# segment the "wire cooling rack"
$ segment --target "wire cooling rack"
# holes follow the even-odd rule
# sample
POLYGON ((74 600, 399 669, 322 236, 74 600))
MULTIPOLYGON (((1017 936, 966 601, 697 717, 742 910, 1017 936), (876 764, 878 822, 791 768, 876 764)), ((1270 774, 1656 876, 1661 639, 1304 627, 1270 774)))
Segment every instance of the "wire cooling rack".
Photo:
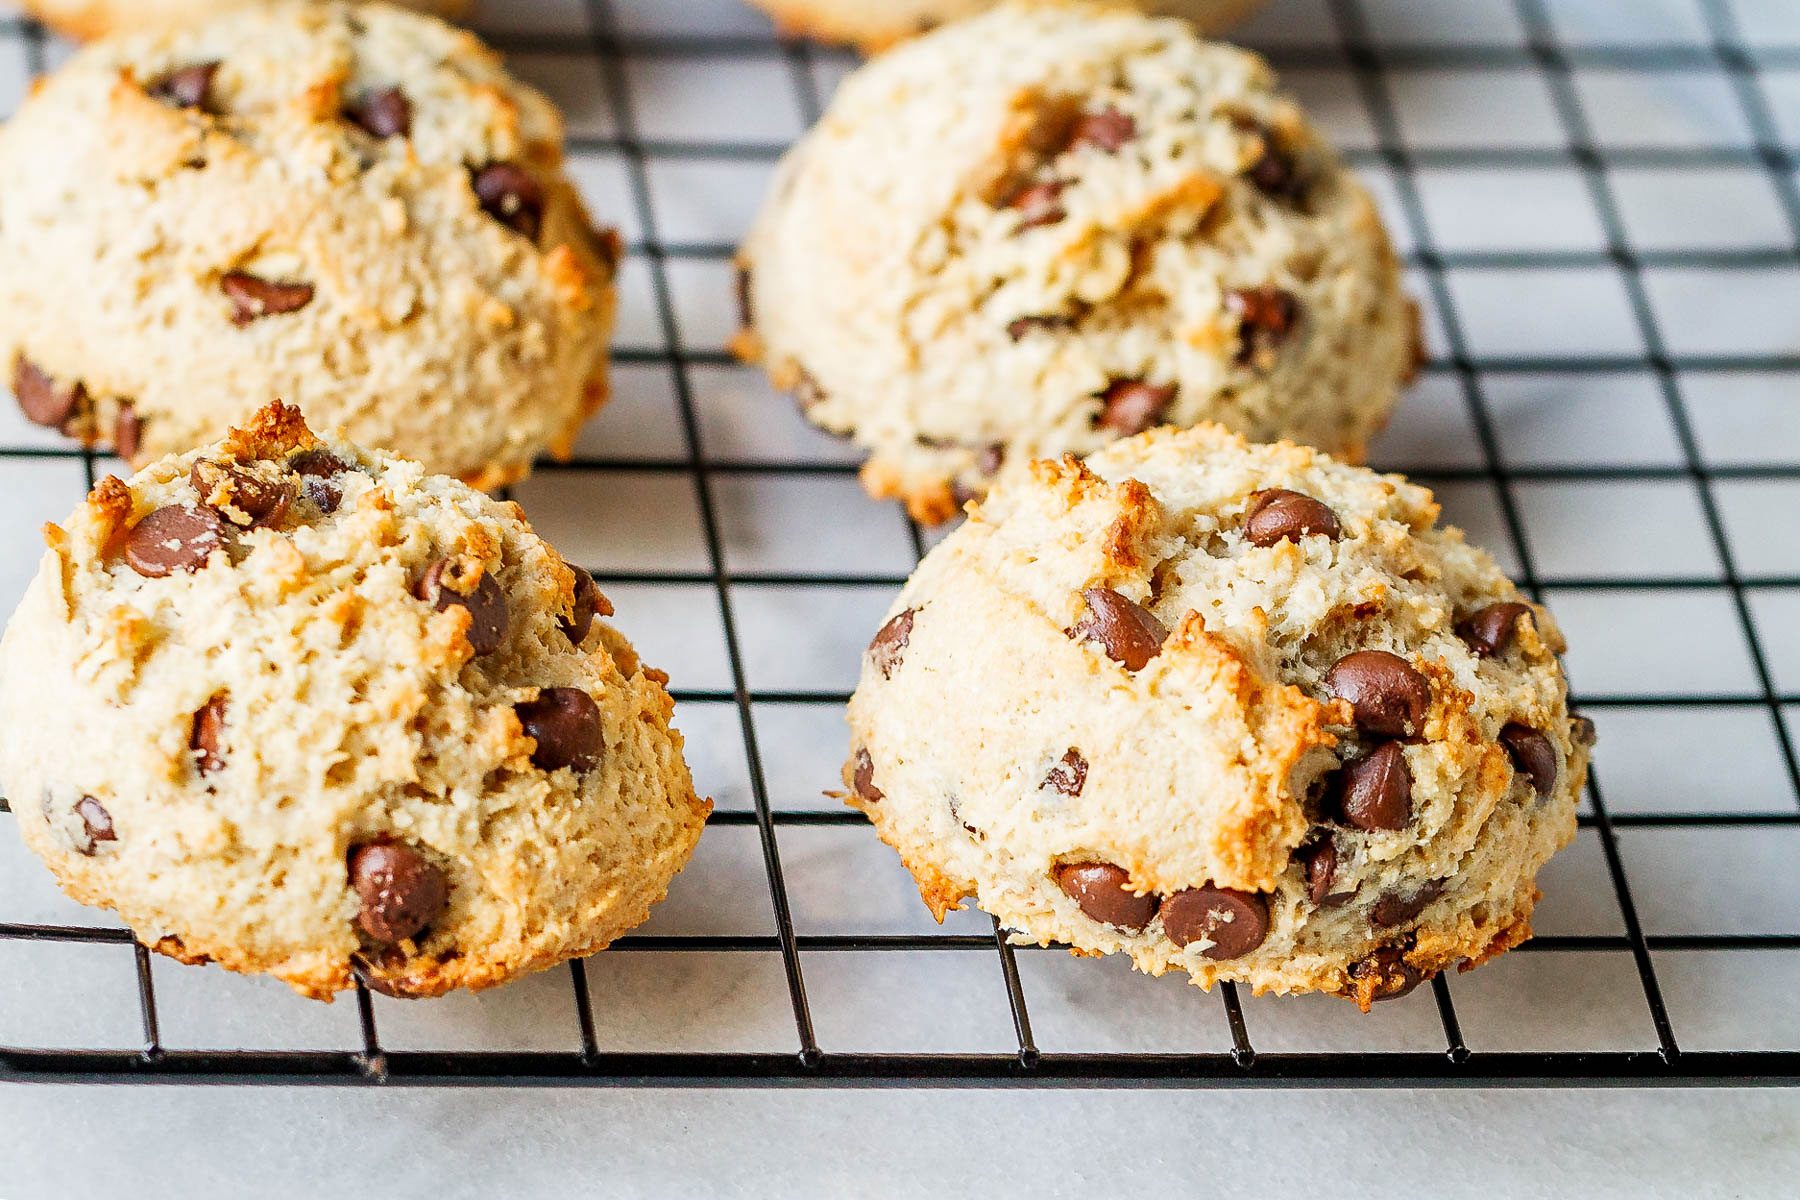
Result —
MULTIPOLYGON (((1206 1084, 1796 1083, 1800 1075, 1800 808, 1800 499, 1800 14, 1785 2, 1277 0, 1241 37, 1269 55, 1383 201, 1427 313, 1432 362, 1376 450, 1379 464, 1417 477, 1567 628, 1576 701, 1602 732, 1577 842, 1546 870, 1538 939, 1492 964, 1360 1014, 1341 1001, 1200 991, 1050 950, 1014 949, 974 911, 932 926, 894 858, 853 815, 822 799, 843 753, 842 709, 867 635, 929 538, 894 509, 861 498, 849 449, 813 432, 722 350, 732 324, 729 256, 783 147, 812 119, 851 59, 777 38, 733 0, 519 0, 485 5, 481 28, 569 111, 574 170, 599 217, 621 224, 628 243, 615 399, 568 464, 549 464, 516 494, 547 537, 595 571, 648 659, 670 670, 699 785, 720 802, 695 859, 649 924, 604 954, 485 994, 405 1004, 359 991, 349 1003, 310 1005, 273 984, 156 960, 109 916, 64 901, 8 828, 0 828, 0 1079, 389 1083, 1206 1084)), ((38 523, 62 516, 110 462, 59 444, 0 404, 0 607, 11 608, 36 562, 38 523)), ((0 14, 0 113, 66 51, 23 18, 0 14)))

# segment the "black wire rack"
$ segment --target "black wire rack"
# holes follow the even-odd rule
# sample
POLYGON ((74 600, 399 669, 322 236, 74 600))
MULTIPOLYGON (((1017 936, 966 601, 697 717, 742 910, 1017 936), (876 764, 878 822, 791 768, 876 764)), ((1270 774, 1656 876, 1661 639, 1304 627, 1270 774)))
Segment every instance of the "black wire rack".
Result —
MULTIPOLYGON (((743 498, 771 481, 854 486, 846 453, 820 439, 794 454, 723 449, 704 381, 735 368, 687 305, 699 282, 726 280, 731 236, 687 238, 659 200, 685 167, 770 167, 791 135, 715 128, 691 137, 669 121, 644 79, 739 71, 747 95, 788 88, 796 127, 813 120, 847 56, 768 35, 650 19, 679 3, 536 0, 541 17, 488 32, 504 50, 550 76, 559 99, 596 115, 572 125, 572 159, 607 164, 629 236, 627 311, 618 368, 652 382, 667 408, 603 416, 590 453, 544 468, 519 496, 543 526, 537 497, 591 480, 594 495, 632 485, 691 494, 694 554, 596 567, 609 594, 717 611, 720 667, 675 696, 720 742, 741 743, 741 804, 722 804, 678 889, 697 888, 715 911, 770 907, 751 931, 702 919, 665 933, 653 924, 594 958, 488 995, 513 999, 400 1006, 360 990, 332 1034, 260 1037, 268 990, 157 961, 119 925, 17 919, 0 906, 0 1080, 363 1084, 1348 1086, 1778 1084, 1800 1083, 1800 1032, 1786 1002, 1800 982, 1800 893, 1791 879, 1800 839, 1800 644, 1800 538, 1769 527, 1800 529, 1800 335, 1762 320, 1768 309, 1800 310, 1800 26, 1768 34, 1765 7, 1714 0, 1658 7, 1625 36, 1584 34, 1579 0, 1467 3, 1468 37, 1407 37, 1404 5, 1380 0, 1279 0, 1248 36, 1290 79, 1342 109, 1346 157, 1377 186, 1432 322, 1433 361, 1380 451, 1429 486, 1571 630, 1576 705, 1596 717, 1603 741, 1572 850, 1589 872, 1549 896, 1606 915, 1565 921, 1479 973, 1443 979, 1366 1017, 1337 1001, 1253 999, 1226 983, 1212 995, 1009 942, 987 918, 965 913, 945 928, 832 926, 815 887, 797 902, 792 870, 820 836, 874 844, 861 818, 808 795, 834 783, 828 768, 797 786, 784 741, 786 721, 832 720, 848 696, 840 680, 769 679, 756 654, 771 603, 801 610, 852 594, 863 618, 876 617, 929 536, 889 510, 850 499, 842 522, 892 521, 907 562, 864 570, 739 560, 743 498), (1654 429, 1660 450, 1602 424, 1581 446, 1531 444, 1514 421, 1518 396, 1577 391, 1616 380, 1639 404, 1595 408, 1654 429), (1667 86, 1678 117, 1696 104, 1735 135, 1638 137, 1620 86, 1667 86), (1492 333, 1493 304, 1532 308, 1597 284, 1599 300, 1543 347, 1492 333), (645 1011, 699 1032, 750 1014, 761 1033, 690 1048, 643 1023, 645 1011), (1699 185, 1690 222, 1658 226, 1638 209, 1645 193, 1699 185), (106 1035, 44 1034, 36 1007, 109 1014, 106 1035), (1472 184, 1507 231, 1485 244, 1456 221, 1472 184), (1707 205, 1717 186, 1755 195, 1753 238, 1707 205), (228 1027, 208 1037, 172 1027, 170 992, 228 1027), (977 992, 987 1006, 988 1039, 941 1038, 977 992), (1456 88, 1479 93, 1475 126, 1433 123, 1456 88), (1607 805, 1609 734, 1620 731, 1624 798, 1607 805), (1608 664, 1582 657, 1582 637, 1629 642, 1608 664), (849 1034, 842 1011, 918 1037, 849 1034), (709 882, 725 843, 743 851, 737 875, 709 882), (1744 408, 1717 398, 1747 390, 1774 397, 1744 408), (933 965, 910 978, 891 967, 904 960, 933 965), (1667 538, 1689 550, 1662 561, 1667 538)), ((61 513, 110 463, 0 426, 0 484, 22 464, 67 465, 70 488, 44 514, 61 513)), ((56 46, 29 20, 0 16, 0 56, 16 53, 22 77, 48 67, 56 46)), ((0 861, 0 902, 9 872, 37 872, 22 851, 0 861)))

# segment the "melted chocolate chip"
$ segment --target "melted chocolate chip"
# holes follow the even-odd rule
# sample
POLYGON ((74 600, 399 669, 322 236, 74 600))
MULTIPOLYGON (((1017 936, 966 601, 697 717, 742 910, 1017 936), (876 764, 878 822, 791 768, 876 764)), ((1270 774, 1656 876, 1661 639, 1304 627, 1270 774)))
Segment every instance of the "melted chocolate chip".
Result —
POLYGON ((1110 105, 1100 110, 1082 114, 1073 125, 1071 132, 1071 145, 1089 144, 1107 153, 1115 153, 1136 136, 1135 119, 1110 105))
POLYGON ((146 93, 157 99, 180 108, 203 109, 208 105, 212 83, 220 65, 216 60, 176 69, 156 77, 144 85, 146 93))
POLYGON ((114 424, 113 449, 118 456, 129 461, 136 458, 141 447, 142 421, 131 401, 119 401, 114 424))
POLYGON ((285 519, 296 493, 294 485, 288 481, 267 481, 234 465, 199 459, 191 468, 189 478, 202 503, 236 521, 240 519, 223 511, 228 508, 242 514, 251 527, 278 527, 285 519))
POLYGON ((1017 230, 1023 231, 1061 221, 1067 215, 1060 202, 1060 194, 1066 184, 1060 181, 1051 180, 1028 185, 1013 195, 1006 206, 1019 212, 1020 218, 1017 230))
POLYGON ((12 383, 12 389, 21 411, 28 421, 40 426, 61 429, 84 405, 86 398, 84 386, 78 382, 61 388, 52 377, 21 356, 15 362, 12 383))
POLYGON ((1089 765, 1078 749, 1071 746, 1059 761, 1048 771, 1042 786, 1072 798, 1080 795, 1084 787, 1089 765))
POLYGON ((362 903, 356 922, 371 939, 385 944, 414 938, 441 914, 448 900, 449 886, 445 874, 414 848, 401 842, 383 840, 352 848, 348 862, 349 881, 362 903))
POLYGON ((1370 911, 1369 919, 1372 925, 1378 928, 1390 928, 1410 922, 1443 893, 1442 881, 1429 881, 1411 894, 1396 890, 1386 891, 1379 896, 1370 911))
POLYGON ((477 582, 470 586, 466 578, 472 571, 461 559, 443 558, 431 564, 415 588, 415 595, 442 612, 452 606, 462 606, 470 612, 470 621, 466 636, 476 655, 485 655, 497 650, 504 641, 508 619, 505 593, 490 570, 483 570, 477 582))
POLYGON ((531 756, 533 764, 546 773, 567 767, 579 772, 591 771, 600 763, 604 747, 604 732, 600 710, 587 692, 572 687, 549 687, 541 689, 537 699, 516 704, 515 709, 525 733, 537 742, 531 756))
POLYGON ((1277 199, 1296 199, 1305 191, 1294 159, 1274 145, 1272 138, 1265 133, 1263 154, 1246 170, 1246 177, 1263 193, 1277 199))
POLYGON ((1497 602, 1479 609, 1457 627, 1457 632, 1474 653, 1481 657, 1490 657, 1504 653, 1514 638, 1518 621, 1530 613, 1529 605, 1517 602, 1497 602))
POLYGON ((1328 835, 1322 835, 1300 847, 1297 854, 1303 865, 1303 873, 1309 901, 1315 906, 1323 906, 1330 895, 1330 890, 1338 866, 1338 852, 1335 840, 1328 835))
POLYGON ((1405 960, 1405 951, 1398 947, 1381 947, 1367 958, 1351 966, 1350 975, 1353 980, 1371 982, 1373 986, 1369 998, 1376 1001, 1398 998, 1408 994, 1428 977, 1405 960))
POLYGON ((100 842, 117 842, 115 827, 109 813, 101 803, 92 796, 84 795, 76 804, 74 810, 83 823, 85 836, 84 840, 76 849, 85 856, 94 856, 100 842))
POLYGON ((391 87, 368 92, 345 114, 348 119, 376 138, 405 137, 410 134, 412 115, 411 103, 399 87, 391 87))
POLYGON ((1324 676, 1323 685, 1327 693, 1352 704, 1356 726, 1364 732, 1385 737, 1413 737, 1422 731, 1431 700, 1431 687, 1426 677, 1400 656, 1381 650, 1356 651, 1338 660, 1324 676))
POLYGON ((878 803, 884 799, 884 793, 874 784, 874 770, 870 753, 864 748, 859 748, 854 755, 853 787, 857 796, 869 803, 878 803))
POLYGON ((1267 936, 1269 920, 1268 902, 1262 895, 1234 889, 1204 886, 1175 893, 1162 901, 1160 911, 1165 933, 1179 948, 1205 939, 1213 943, 1201 952, 1206 958, 1220 961, 1238 958, 1258 947, 1267 936))
POLYGON ((1086 916, 1098 922, 1138 933, 1149 924, 1158 911, 1158 899, 1154 894, 1138 895, 1131 890, 1128 873, 1117 865, 1097 862, 1059 864, 1053 870, 1052 875, 1059 888, 1072 899, 1086 916))
POLYGON ((221 694, 213 697, 193 715, 189 743, 198 772, 203 776, 212 774, 225 768, 224 745, 225 720, 227 709, 227 698, 221 694))
POLYGON ((1363 759, 1345 765, 1338 776, 1340 816, 1347 825, 1366 831, 1390 831, 1405 828, 1412 816, 1411 779, 1402 748, 1398 742, 1385 742, 1363 759))
POLYGON ((1515 766, 1531 783, 1538 796, 1547 796, 1555 789, 1560 763, 1560 754, 1544 734, 1522 723, 1512 722, 1500 729, 1499 740, 1508 752, 1515 766))
POLYGON ((496 220, 532 241, 536 240, 540 230, 544 201, 543 189, 534 176, 516 163, 502 161, 490 164, 476 172, 473 178, 473 189, 483 210, 496 220))
POLYGON ((1161 421, 1168 405, 1177 392, 1175 385, 1156 386, 1141 380, 1125 379, 1113 381, 1102 395, 1104 406, 1098 422, 1101 426, 1121 436, 1131 436, 1142 432, 1161 421))
POLYGON ((916 609, 908 608, 897 614, 883 625, 874 637, 868 648, 869 657, 884 679, 889 679, 901 663, 912 632, 916 609))
POLYGON ((1300 305, 1292 294, 1273 286, 1228 291, 1224 296, 1225 308, 1239 320, 1239 346, 1236 359, 1239 364, 1266 363, 1286 340, 1298 319, 1300 305))
POLYGON ((288 467, 301 477, 302 492, 315 506, 327 514, 336 512, 342 501, 342 487, 336 478, 352 469, 350 465, 328 451, 321 449, 311 449, 295 455, 288 460, 288 467))
POLYGON ((187 505, 171 505, 149 512, 127 535, 124 550, 125 561, 136 573, 148 578, 162 578, 179 571, 194 572, 207 565, 211 553, 225 545, 227 527, 222 517, 214 509, 187 505))
POLYGON ((574 577, 573 598, 573 611, 569 618, 559 620, 559 626, 571 644, 578 646, 583 644, 596 618, 604 611, 605 615, 611 615, 611 605, 600 592, 591 574, 582 568, 570 565, 574 577))
POLYGON ((1168 631, 1152 613, 1111 588, 1087 588, 1082 593, 1087 608, 1067 634, 1077 640, 1097 642, 1108 657, 1131 671, 1140 670, 1160 652, 1168 631))
POLYGON ((1253 495, 1247 511, 1244 532, 1247 539, 1256 546, 1268 547, 1285 540, 1297 540, 1317 533, 1335 541, 1341 536, 1341 526, 1335 513, 1327 506, 1314 498, 1292 490, 1277 488, 1259 491, 1253 495))
POLYGON ((306 307, 314 298, 314 287, 311 283, 271 281, 243 272, 233 271, 220 277, 220 288, 233 304, 232 322, 241 328, 263 317, 292 313, 306 307))

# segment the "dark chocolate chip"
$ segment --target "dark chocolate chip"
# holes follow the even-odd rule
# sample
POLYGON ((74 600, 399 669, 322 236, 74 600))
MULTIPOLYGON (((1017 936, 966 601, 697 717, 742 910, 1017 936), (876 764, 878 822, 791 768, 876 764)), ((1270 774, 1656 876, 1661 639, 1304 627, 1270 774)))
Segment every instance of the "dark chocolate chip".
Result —
POLYGON ((1514 638, 1517 622, 1530 612, 1529 605, 1517 602, 1496 602, 1478 610, 1456 627, 1459 635, 1475 654, 1481 657, 1490 657, 1504 653, 1514 638))
POLYGON ((1285 540, 1296 540, 1316 533, 1336 541, 1341 535, 1341 526, 1335 513, 1323 503, 1302 493, 1282 488, 1261 490, 1251 497, 1244 528, 1246 538, 1256 546, 1267 547, 1285 540))
POLYGON ((129 401, 119 401, 114 424, 113 449, 118 456, 129 461, 136 457, 141 447, 142 420, 135 411, 135 406, 129 401))
POLYGON ((1425 676, 1400 656, 1382 650, 1367 650, 1350 653, 1337 661, 1324 676, 1323 685, 1327 693, 1352 704, 1355 724, 1363 732, 1386 737, 1414 737, 1422 731, 1431 700, 1431 687, 1425 676))
POLYGON ((220 280, 221 289, 233 304, 232 322, 241 328, 263 317, 292 313, 306 307, 314 298, 314 286, 309 283, 271 281, 243 272, 234 271, 223 275, 220 280))
POLYGON ((491 570, 483 570, 478 581, 471 586, 466 578, 472 571, 463 559, 443 558, 431 564, 415 588, 415 595, 442 612, 452 606, 462 606, 470 612, 470 622, 466 636, 476 655, 484 655, 497 650, 504 641, 508 620, 506 596, 491 570))
POLYGON ((1152 613, 1111 588, 1088 588, 1081 593, 1087 608, 1067 634, 1078 640, 1098 642, 1108 657, 1132 671, 1140 670, 1158 654, 1168 634, 1166 629, 1152 613))
POLYGON ((1089 144, 1108 153, 1115 153, 1136 135, 1135 119, 1110 105, 1096 112, 1083 113, 1076 121, 1071 132, 1071 145, 1089 144))
POLYGON ((1128 872, 1116 865, 1098 862, 1062 863, 1053 868, 1052 877, 1062 891, 1074 900, 1084 914, 1095 921, 1134 932, 1143 930, 1155 916, 1158 909, 1158 899, 1154 894, 1138 895, 1131 890, 1128 872))
POLYGON ((227 699, 221 694, 214 696, 201 708, 195 712, 192 718, 189 743, 198 772, 203 776, 212 774, 224 768, 226 761, 224 754, 224 740, 227 699))
POLYGON ((416 937, 442 912, 448 900, 449 886, 445 873, 412 847, 400 842, 382 840, 352 848, 348 862, 349 881, 362 903, 356 922, 369 937, 381 943, 393 943, 416 937))
POLYGON ((1597 739, 1597 730, 1593 721, 1584 715, 1572 714, 1570 725, 1570 733, 1571 739, 1575 744, 1587 747, 1595 746, 1597 739))
POLYGON ((321 511, 328 514, 336 512, 342 501, 342 485, 336 481, 337 477, 351 470, 351 466, 329 451, 317 448, 298 453, 288 460, 288 468, 300 476, 303 494, 321 511))
POLYGON ((1322 906, 1330 894, 1338 863, 1338 852, 1335 840, 1328 835, 1322 835, 1300 847, 1296 854, 1301 859, 1309 901, 1316 906, 1322 906))
POLYGON ((582 568, 570 565, 574 577, 573 598, 573 611, 569 618, 559 620, 559 626, 570 642, 577 646, 583 644, 596 618, 603 614, 611 616, 611 605, 599 590, 591 574, 582 568))
POLYGON ((1265 132, 1263 153, 1246 171, 1247 178, 1263 193, 1277 199, 1296 199, 1305 190, 1294 159, 1274 145, 1271 137, 1265 132))
POLYGON ((1236 361, 1241 364, 1265 360, 1272 356, 1286 340, 1297 320, 1299 313, 1298 301, 1292 294, 1274 286, 1227 291, 1224 298, 1226 309, 1239 319, 1239 345, 1236 361))
POLYGON ((1169 403, 1176 394, 1176 385, 1152 385, 1142 380, 1122 379, 1111 382, 1102 396, 1104 407, 1098 422, 1101 426, 1121 436, 1131 436, 1142 432, 1160 422, 1169 403))
POLYGON ((1350 975, 1354 981, 1370 981, 1373 985, 1368 998, 1375 1001, 1398 998, 1408 994, 1428 977, 1405 960, 1405 951, 1398 947, 1381 947, 1367 958, 1351 966, 1350 975))
POLYGON ((221 511, 228 507, 247 516, 251 527, 277 527, 284 521, 297 491, 290 481, 268 481, 233 465, 200 458, 190 470, 190 481, 204 506, 221 511))
POLYGON ((1500 729, 1499 740, 1508 752, 1516 768, 1528 778, 1539 797, 1550 795, 1556 784, 1561 756, 1545 734, 1521 723, 1512 722, 1500 729))
POLYGON ((870 753, 864 748, 859 748, 854 755, 853 786, 856 795, 868 803, 876 803, 884 800, 884 793, 874 784, 874 770, 870 753))
POLYGON ((1397 890, 1389 890, 1380 895, 1371 909, 1369 918, 1372 925, 1379 928, 1389 928, 1407 923, 1415 918, 1443 893, 1442 881, 1430 881, 1410 894, 1397 890))
POLYGON ((1365 831, 1400 830, 1410 822, 1412 813, 1410 773, 1400 743, 1386 742, 1362 759, 1346 764, 1339 775, 1339 813, 1346 824, 1365 831))
POLYGON ((579 772, 591 771, 600 763, 604 746, 604 733, 600 710, 587 692, 571 687, 548 687, 540 690, 539 698, 514 705, 525 733, 537 742, 531 756, 533 764, 547 772, 567 767, 579 772))
POLYGON ((22 356, 15 361, 11 388, 23 414, 32 424, 60 430, 83 406, 86 398, 84 386, 78 382, 65 387, 59 386, 53 378, 22 356))
POLYGON ((1087 775, 1089 764, 1076 747, 1070 747, 1058 762, 1050 769, 1041 785, 1069 797, 1078 797, 1082 792, 1087 775))
POLYGON ((412 114, 411 103, 399 87, 390 87, 366 93, 346 114, 348 119, 376 138, 405 137, 410 134, 412 114))
POLYGON ((901 663, 912 633, 916 609, 910 608, 903 610, 885 623, 873 638, 868 648, 869 657, 884 679, 889 679, 901 663))
POLYGON ((115 827, 109 813, 101 803, 92 796, 85 795, 76 803, 74 811, 84 824, 85 840, 77 849, 85 856, 93 856, 99 842, 117 842, 115 827))
POLYGON ((135 571, 146 578, 162 578, 179 571, 194 572, 207 565, 211 553, 225 545, 227 526, 220 514, 211 508, 188 505, 171 505, 151 511, 127 535, 124 550, 125 561, 135 571))
POLYGON ((534 242, 540 230, 544 201, 543 189, 534 176, 516 163, 503 161, 490 164, 476 172, 473 178, 473 188, 483 210, 495 219, 534 242))
POLYGON ((156 77, 144 85, 146 93, 157 99, 180 108, 204 109, 208 104, 212 83, 221 63, 213 61, 176 69, 156 77))
POLYGON ((1011 320, 1005 328, 1010 340, 1018 342, 1028 334, 1035 331, 1049 331, 1070 328, 1073 323, 1068 317, 1055 315, 1028 315, 1011 320))
POLYGON ((1180 948, 1205 938, 1213 943, 1201 952, 1205 957, 1215 960, 1235 959, 1257 948, 1267 936, 1269 921, 1268 903, 1263 895, 1234 889, 1203 886, 1175 893, 1162 901, 1160 909, 1165 934, 1180 948))
POLYGON ((1018 230, 1022 231, 1059 222, 1067 215, 1060 203, 1060 193, 1066 185, 1062 182, 1051 180, 1028 185, 1013 195, 1006 205, 1020 213, 1018 230))

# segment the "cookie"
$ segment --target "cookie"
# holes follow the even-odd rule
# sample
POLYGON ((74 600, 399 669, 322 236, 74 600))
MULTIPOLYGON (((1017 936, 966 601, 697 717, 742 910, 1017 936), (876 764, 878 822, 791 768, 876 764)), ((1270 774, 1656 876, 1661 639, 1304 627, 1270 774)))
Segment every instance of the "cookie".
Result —
MULTIPOLYGON (((151 32, 164 31, 243 9, 267 5, 274 0, 24 0, 24 10, 59 32, 75 38, 94 38, 122 32, 151 32)), ((467 14, 471 0, 389 0, 405 7, 453 20, 467 14)))
POLYGON ((734 346, 792 392, 815 424, 853 437, 871 454, 862 478, 873 495, 903 497, 920 520, 943 521, 1009 464, 1090 451, 1151 426, 1217 420, 1260 441, 1288 437, 1358 460, 1417 362, 1416 312, 1401 291, 1398 264, 1369 195, 1346 171, 1257 56, 1201 40, 1186 23, 1079 5, 1007 5, 911 42, 866 64, 843 84, 824 119, 784 160, 740 257, 746 329, 734 346))
POLYGON ((689 857, 711 806, 694 795, 663 674, 645 666, 610 623, 606 597, 532 531, 518 509, 404 460, 310 433, 297 410, 275 404, 210 448, 158 460, 126 482, 105 478, 65 525, 46 527, 49 553, 0 643, 0 781, 24 839, 76 900, 115 909, 143 943, 180 960, 275 976, 307 996, 327 999, 359 977, 386 994, 413 997, 487 986, 600 949, 643 920, 689 857))
POLYGON ((251 10, 185 31, 95 42, 42 84, 0 135, 0 260, 0 364, 27 417, 141 464, 215 440, 269 396, 301 405, 314 420, 484 488, 521 478, 540 449, 565 454, 579 425, 603 400, 618 240, 593 229, 562 166, 562 121, 548 99, 506 75, 497 58, 469 33, 391 7, 320 3, 251 10))
MULTIPOLYGON (((992 8, 997 0, 752 0, 771 15, 784 33, 811 37, 822 41, 853 44, 871 53, 938 26, 992 8)), ((1216 33, 1238 22, 1261 4, 1261 0, 1144 0, 1132 6, 1157 14, 1188 19, 1204 32, 1216 33)))
POLYGON ((1286 442, 1260 446, 1211 424, 1128 438, 1086 460, 1043 461, 1004 481, 918 568, 870 646, 848 715, 853 738, 847 798, 897 851, 937 917, 971 897, 1026 943, 1062 943, 1083 954, 1125 953, 1144 972, 1186 971, 1203 987, 1223 979, 1278 993, 1320 991, 1368 1003, 1403 992, 1451 965, 1480 963, 1528 938, 1539 868, 1573 837, 1593 727, 1568 711, 1559 632, 1545 609, 1525 601, 1488 555, 1445 526, 1429 491, 1286 442))

